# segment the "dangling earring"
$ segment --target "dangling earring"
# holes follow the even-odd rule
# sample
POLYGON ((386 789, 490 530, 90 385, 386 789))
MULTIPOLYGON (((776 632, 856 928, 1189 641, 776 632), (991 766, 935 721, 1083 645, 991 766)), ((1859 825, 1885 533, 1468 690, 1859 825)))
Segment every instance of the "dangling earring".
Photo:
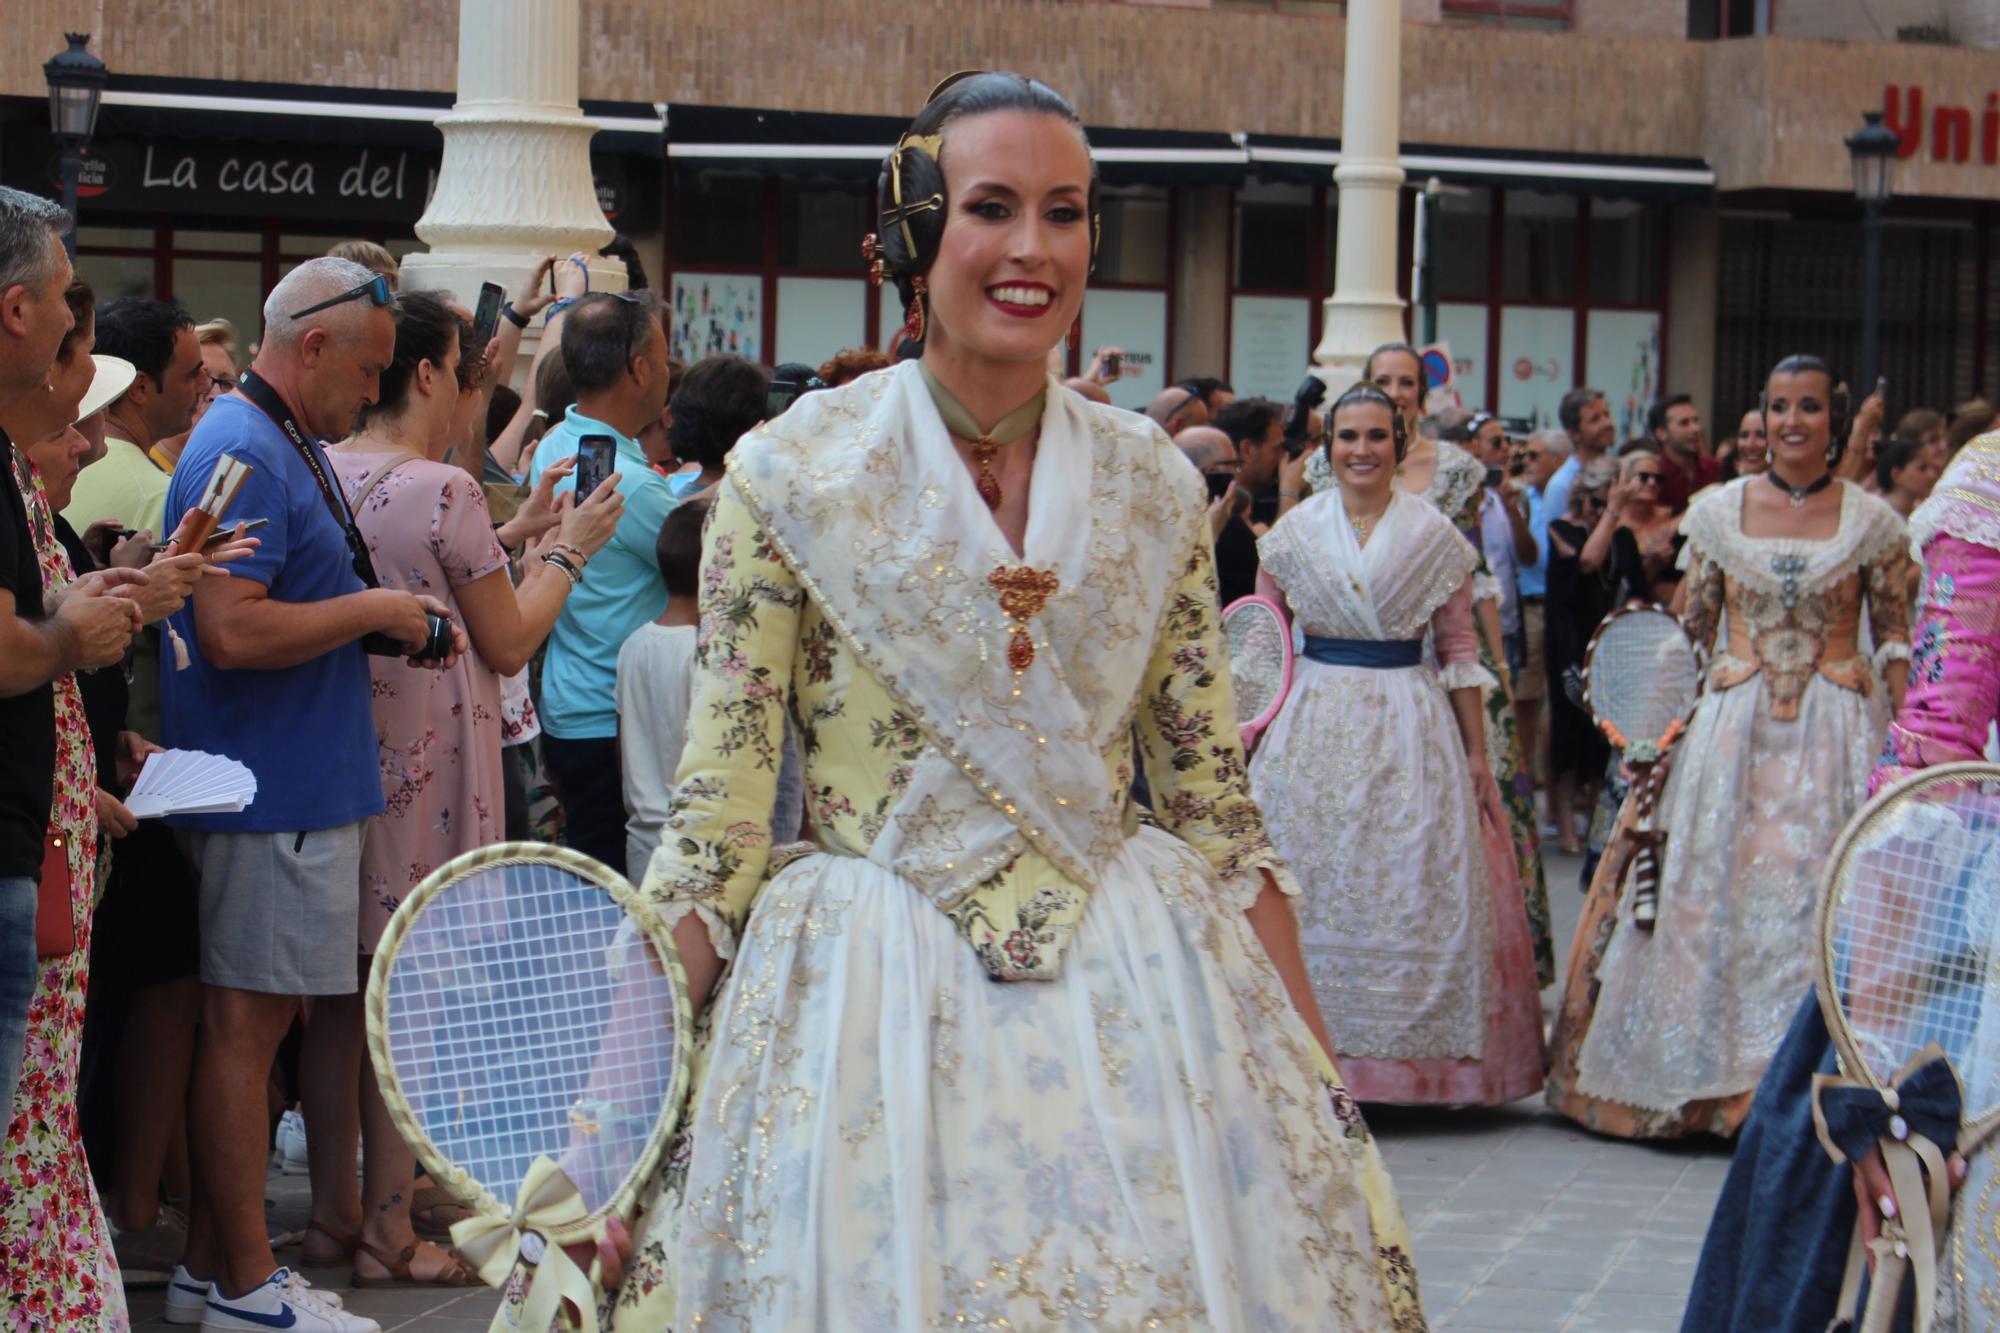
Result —
POLYGON ((906 312, 906 319, 902 332, 903 341, 911 343, 922 343, 926 330, 926 314, 924 306, 924 297, 927 292, 927 281, 920 275, 912 280, 912 298, 906 312))
POLYGON ((1079 351, 1082 339, 1081 326, 1081 317, 1080 310, 1069 331, 1068 340, 1070 347, 1079 351))

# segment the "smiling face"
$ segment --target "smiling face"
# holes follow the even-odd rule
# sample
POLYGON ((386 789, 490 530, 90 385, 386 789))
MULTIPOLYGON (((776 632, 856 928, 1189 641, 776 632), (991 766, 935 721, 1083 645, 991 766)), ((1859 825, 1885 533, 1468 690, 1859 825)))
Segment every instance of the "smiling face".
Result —
POLYGON ((1770 463, 1769 448, 1763 413, 1759 410, 1753 409, 1745 413, 1738 427, 1736 469, 1738 475, 1750 475, 1768 470, 1770 463))
POLYGON ((1415 415, 1419 411, 1422 391, 1421 368, 1416 358, 1406 351, 1394 350, 1376 354, 1369 369, 1369 380, 1386 393, 1406 417, 1415 415))
POLYGON ((1066 333, 1080 310, 1092 255, 1088 209, 1090 159, 1078 130, 1057 115, 1008 110, 961 117, 946 124, 940 158, 949 203, 938 253, 928 275, 930 325, 925 348, 975 362, 1041 362, 1066 333))
POLYGON ((1379 402, 1363 400, 1351 403, 1335 411, 1331 447, 1331 460, 1339 486, 1366 505, 1386 498, 1394 483, 1396 467, 1394 423, 1390 410, 1379 402))
POLYGON ((1829 375, 1817 370, 1773 372, 1767 383, 1764 417, 1772 461, 1796 477, 1810 477, 1827 469, 1826 456, 1832 429, 1829 375))

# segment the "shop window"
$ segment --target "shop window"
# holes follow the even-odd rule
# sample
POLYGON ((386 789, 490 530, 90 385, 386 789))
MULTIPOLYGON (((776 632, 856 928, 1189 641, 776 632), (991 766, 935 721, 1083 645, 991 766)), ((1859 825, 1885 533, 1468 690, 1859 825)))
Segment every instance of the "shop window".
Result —
MULTIPOLYGON (((672 257, 675 265, 761 267, 764 258, 764 178, 706 173, 676 179, 673 191, 672 257)), ((858 264, 859 234, 855 235, 852 252, 858 264)))
POLYGON ((1252 182, 1238 190, 1236 205, 1236 287, 1240 290, 1307 291, 1310 281, 1310 248, 1313 242, 1313 221, 1310 188, 1303 186, 1252 182))
MULTIPOLYGON (((873 188, 865 183, 814 182, 785 179, 780 184, 780 232, 778 264, 781 269, 862 272, 864 265, 860 255, 860 240, 875 228, 872 213, 873 188)), ((695 258, 676 236, 677 257, 691 263, 708 262, 695 258)), ((758 230, 746 221, 742 224, 755 236, 758 230)))
POLYGON ((1593 199, 1589 227, 1590 298, 1593 304, 1626 305, 1657 305, 1660 296, 1663 214, 1660 208, 1625 200, 1593 199))
POLYGON ((1568 31, 1572 23, 1573 0, 1441 0, 1441 13, 1444 20, 1519 30, 1548 31, 1568 31))
MULTIPOLYGON (((263 295, 260 267, 253 256, 245 256, 248 262, 236 260, 175 258, 172 269, 172 288, 175 298, 197 322, 222 317, 230 320, 243 338, 253 337, 261 330, 263 295)), ((177 246, 186 234, 176 234, 177 246)))
POLYGON ((1164 190, 1106 191, 1101 196, 1102 233, 1095 280, 1111 283, 1142 285, 1165 285, 1168 280, 1168 230, 1169 202, 1164 190))
POLYGON ((1440 299, 1447 301, 1482 300, 1489 296, 1490 255, 1491 191, 1482 187, 1465 190, 1447 189, 1440 199, 1439 245, 1434 264, 1440 299))
POLYGON ((109 255, 92 254, 86 249, 88 233, 97 229, 84 228, 79 231, 79 252, 74 265, 76 273, 90 284, 98 305, 122 297, 153 298, 156 290, 154 261, 151 256, 109 255))
POLYGON ((262 248, 262 236, 260 231, 224 231, 183 229, 176 226, 173 233, 173 246, 176 251, 214 251, 258 255, 262 248))
POLYGON ((1575 310, 1535 306, 1501 309, 1499 368, 1499 415, 1526 420, 1538 427, 1555 424, 1560 398, 1577 383, 1574 355, 1575 310))
POLYGON ((1573 302, 1576 296, 1577 217, 1578 201, 1573 196, 1507 191, 1503 227, 1503 299, 1510 302, 1573 302))
POLYGON ((1692 40, 1704 40, 1767 35, 1771 30, 1770 0, 1689 0, 1687 35, 1692 40))

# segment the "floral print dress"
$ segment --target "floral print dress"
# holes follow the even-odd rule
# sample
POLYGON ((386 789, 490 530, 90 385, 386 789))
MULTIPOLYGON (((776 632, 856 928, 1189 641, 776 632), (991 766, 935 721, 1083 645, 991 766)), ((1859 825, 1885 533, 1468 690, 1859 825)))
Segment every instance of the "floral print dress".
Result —
MULTIPOLYGON (((57 759, 50 825, 64 836, 68 847, 75 948, 63 957, 43 959, 28 1015, 24 1064, 0 1157, 0 1329, 12 1333, 60 1329, 68 1333, 94 1333, 129 1328, 123 1289, 108 1229, 85 1157, 78 1114, 77 1093, 99 838, 95 810, 96 760, 76 678, 69 674, 54 682, 57 759)), ((59 541, 39 472, 15 449, 12 461, 29 516, 47 594, 55 594, 75 577, 59 541)))

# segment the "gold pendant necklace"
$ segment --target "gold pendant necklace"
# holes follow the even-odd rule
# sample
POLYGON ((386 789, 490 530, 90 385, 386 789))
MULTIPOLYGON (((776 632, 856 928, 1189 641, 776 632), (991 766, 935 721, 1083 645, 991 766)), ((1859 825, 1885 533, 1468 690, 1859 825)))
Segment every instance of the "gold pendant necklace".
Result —
POLYGON ((975 483, 980 497, 990 510, 997 510, 1003 499, 1003 492, 991 466, 999 449, 1022 438, 1039 425, 1047 395, 1046 381, 1029 400, 1006 415, 989 431, 983 430, 962 403, 919 360, 918 367, 942 419, 951 433, 969 442, 976 471, 975 483))

